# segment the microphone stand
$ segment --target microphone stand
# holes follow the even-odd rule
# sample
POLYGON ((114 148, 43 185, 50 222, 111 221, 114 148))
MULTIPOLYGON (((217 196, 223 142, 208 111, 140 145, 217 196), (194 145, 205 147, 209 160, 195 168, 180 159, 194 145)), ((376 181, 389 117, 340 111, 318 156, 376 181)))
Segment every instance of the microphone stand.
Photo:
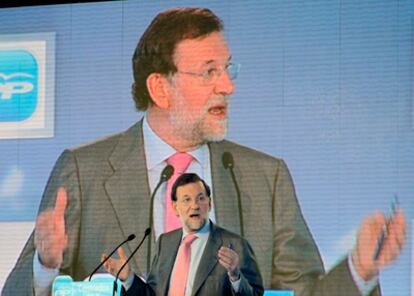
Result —
POLYGON ((225 168, 230 170, 231 177, 236 190, 238 202, 238 207, 240 226, 240 233, 243 238, 244 236, 244 225, 242 209, 241 193, 234 173, 234 162, 232 154, 229 152, 224 152, 222 156, 222 161, 225 168))

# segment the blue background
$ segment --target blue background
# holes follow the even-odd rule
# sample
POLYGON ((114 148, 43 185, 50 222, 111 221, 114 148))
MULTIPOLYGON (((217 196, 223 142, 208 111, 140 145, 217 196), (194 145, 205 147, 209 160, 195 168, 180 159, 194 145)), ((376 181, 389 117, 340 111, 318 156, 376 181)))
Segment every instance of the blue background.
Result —
MULTIPOLYGON (((292 173, 303 212, 328 268, 343 256, 364 216, 377 209, 388 212, 393 195, 397 193, 409 221, 414 215, 414 146, 412 82, 413 1, 344 1, 327 0, 323 1, 160 1, 153 2, 131 1, 0 9, 0 34, 56 32, 56 46, 55 137, 50 139, 0 140, 0 221, 34 221, 42 192, 53 164, 63 149, 127 128, 140 118, 141 114, 135 112, 130 92, 132 80, 131 57, 137 41, 154 16, 160 11, 173 6, 208 6, 223 19, 234 60, 243 65, 236 83, 236 91, 231 100, 229 139, 285 159, 292 173)), ((384 296, 408 296, 410 289, 411 247, 408 243, 398 261, 381 274, 384 296)))

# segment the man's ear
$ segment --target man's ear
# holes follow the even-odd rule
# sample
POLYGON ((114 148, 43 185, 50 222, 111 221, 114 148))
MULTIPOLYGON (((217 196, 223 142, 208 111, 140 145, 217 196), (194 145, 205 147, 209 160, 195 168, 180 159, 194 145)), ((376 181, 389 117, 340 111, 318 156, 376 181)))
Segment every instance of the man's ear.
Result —
POLYGON ((172 203, 172 208, 176 216, 179 217, 179 214, 177 208, 177 202, 175 201, 171 201, 172 203))
POLYGON ((165 75, 158 73, 151 73, 148 77, 146 81, 147 88, 150 95, 155 105, 162 109, 165 109, 169 107, 170 92, 169 91, 170 83, 165 75))

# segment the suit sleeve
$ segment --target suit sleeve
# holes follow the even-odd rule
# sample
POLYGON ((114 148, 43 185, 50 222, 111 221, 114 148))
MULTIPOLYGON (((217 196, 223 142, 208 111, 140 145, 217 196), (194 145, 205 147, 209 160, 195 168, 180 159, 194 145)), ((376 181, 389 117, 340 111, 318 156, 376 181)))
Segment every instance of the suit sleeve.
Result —
POLYGON ((154 296, 155 294, 151 287, 141 279, 135 275, 134 278, 134 280, 131 287, 123 294, 129 296, 134 296, 138 295, 143 296, 154 296))
MULTIPOLYGON (((68 196, 68 202, 65 214, 66 231, 69 243, 64 255, 63 261, 60 272, 71 276, 73 272, 73 265, 77 252, 80 215, 80 208, 81 192, 77 167, 75 156, 67 149, 58 159, 50 176, 39 207, 39 213, 48 208, 54 208, 57 190, 61 185, 67 190, 68 196)), ((30 296, 34 295, 33 284, 33 257, 35 252, 34 241, 34 230, 25 245, 23 250, 19 257, 15 266, 8 277, 2 292, 3 296, 15 295, 30 296)))
POLYGON ((263 282, 253 250, 249 243, 245 239, 242 242, 242 256, 240 256, 241 261, 240 264, 240 278, 241 280, 238 293, 236 295, 250 296, 254 296, 263 295, 264 291, 263 282))
MULTIPOLYGON (((320 254, 303 217, 297 199, 292 179, 288 170, 283 160, 278 167, 275 180, 274 209, 274 224, 272 280, 272 288, 293 290, 296 296, 329 296, 333 295, 342 296, 360 296, 360 292, 352 278, 345 259, 329 273, 325 274, 320 254)), ((375 289, 371 295, 380 295, 379 289, 375 289)))
POLYGON ((272 278, 271 286, 275 289, 282 289, 293 290, 297 296, 311 295, 308 292, 317 278, 324 273, 322 262, 318 250, 302 215, 297 199, 292 179, 288 170, 284 162, 280 161, 278 166, 274 183, 273 222, 273 245, 272 278))

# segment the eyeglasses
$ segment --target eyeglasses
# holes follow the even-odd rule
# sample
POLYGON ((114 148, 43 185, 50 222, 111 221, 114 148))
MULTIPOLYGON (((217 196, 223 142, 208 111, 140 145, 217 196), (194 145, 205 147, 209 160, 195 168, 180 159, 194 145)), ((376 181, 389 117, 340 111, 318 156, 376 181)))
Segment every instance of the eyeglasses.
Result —
POLYGON ((178 71, 178 73, 183 74, 195 76, 200 78, 203 84, 207 85, 214 84, 221 76, 224 70, 225 71, 226 71, 230 79, 232 80, 236 79, 240 70, 241 66, 241 64, 235 63, 229 63, 223 68, 212 67, 206 69, 200 73, 191 72, 185 71, 178 71))

